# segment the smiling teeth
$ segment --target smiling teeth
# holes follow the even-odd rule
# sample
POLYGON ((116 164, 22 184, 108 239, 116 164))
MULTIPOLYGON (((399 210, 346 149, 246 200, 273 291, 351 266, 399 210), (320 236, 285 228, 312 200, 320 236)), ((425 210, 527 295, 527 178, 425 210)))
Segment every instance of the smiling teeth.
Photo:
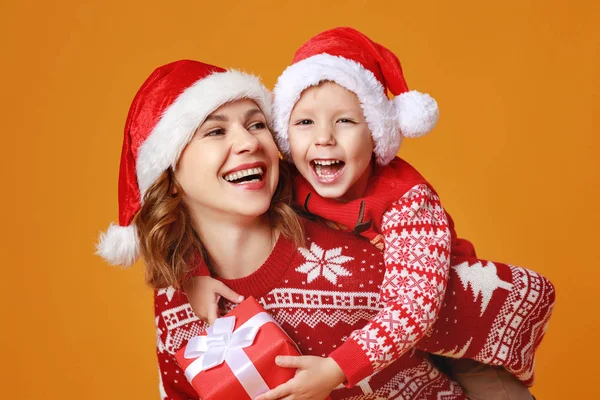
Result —
POLYGON ((314 171, 321 181, 326 182, 331 181, 341 174, 344 168, 344 162, 337 160, 313 160, 313 164, 314 171))
POLYGON ((238 171, 228 174, 224 176, 224 179, 230 182, 237 180, 250 175, 258 175, 262 176, 263 174, 263 169, 261 168, 251 168, 244 170, 238 171))
POLYGON ((331 165, 336 164, 342 162, 339 160, 313 160, 314 164, 319 165, 331 165))

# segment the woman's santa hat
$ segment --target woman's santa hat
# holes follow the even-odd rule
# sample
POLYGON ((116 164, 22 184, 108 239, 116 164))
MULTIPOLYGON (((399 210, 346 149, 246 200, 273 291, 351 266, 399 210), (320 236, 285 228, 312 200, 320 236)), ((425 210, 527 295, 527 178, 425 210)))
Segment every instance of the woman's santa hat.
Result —
POLYGON ((240 99, 253 99, 267 116, 267 122, 271 124, 271 94, 261 83, 257 77, 234 70, 229 70, 195 61, 181 60, 159 67, 149 76, 137 93, 131 105, 125 127, 120 167, 118 196, 119 200, 119 224, 111 224, 107 232, 101 234, 97 246, 99 255, 111 264, 127 266, 136 261, 139 256, 139 246, 136 228, 132 222, 141 207, 146 192, 168 167, 174 169, 182 152, 206 117, 222 105, 240 99))
POLYGON ((292 65, 287 68, 279 78, 274 90, 274 121, 277 141, 281 152, 289 158, 290 153, 288 129, 291 112, 305 89, 325 81, 332 81, 356 94, 361 105, 375 144, 374 152, 379 164, 385 165, 393 159, 398 151, 403 137, 420 137, 434 128, 438 120, 439 112, 436 101, 427 94, 409 90, 404 78, 400 62, 392 52, 354 29, 341 27, 323 32, 308 40, 295 54, 292 65), (390 101, 387 96, 388 89, 395 97, 390 101))

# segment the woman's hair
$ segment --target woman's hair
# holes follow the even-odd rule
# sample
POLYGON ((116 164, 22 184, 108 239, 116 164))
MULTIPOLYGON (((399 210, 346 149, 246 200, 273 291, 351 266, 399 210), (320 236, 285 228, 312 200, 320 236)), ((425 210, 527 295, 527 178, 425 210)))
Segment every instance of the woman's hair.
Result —
MULTIPOLYGON (((191 273, 206 256, 206 252, 192 225, 192 220, 182 197, 182 188, 176 180, 172 169, 167 169, 146 192, 142 206, 134 221, 138 234, 141 252, 146 264, 146 281, 149 286, 155 289, 171 286, 182 288, 184 283, 191 277, 191 273)), ((279 161, 280 177, 267 214, 273 227, 300 247, 304 242, 304 233, 302 225, 297 215, 290 205, 292 198, 292 186, 290 166, 284 161, 279 161)))

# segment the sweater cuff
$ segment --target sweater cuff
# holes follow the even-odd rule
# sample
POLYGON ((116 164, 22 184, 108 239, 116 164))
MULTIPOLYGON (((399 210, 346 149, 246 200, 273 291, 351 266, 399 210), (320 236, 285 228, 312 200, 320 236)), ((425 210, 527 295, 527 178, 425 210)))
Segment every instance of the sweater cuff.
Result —
POLYGON ((361 346, 352 339, 348 339, 345 343, 328 355, 340 366, 346 377, 346 382, 343 384, 347 387, 352 387, 365 378, 373 374, 373 368, 370 360, 361 346))

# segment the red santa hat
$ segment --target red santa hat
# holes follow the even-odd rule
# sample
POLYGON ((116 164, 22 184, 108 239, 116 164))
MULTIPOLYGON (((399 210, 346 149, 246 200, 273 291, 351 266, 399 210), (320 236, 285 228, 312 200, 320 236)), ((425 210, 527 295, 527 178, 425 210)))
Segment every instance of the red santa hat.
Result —
POLYGON ((234 70, 229 70, 195 61, 181 60, 159 67, 145 81, 134 98, 129 111, 125 127, 120 167, 118 196, 119 200, 119 224, 111 224, 107 232, 101 234, 97 246, 98 254, 111 264, 127 266, 136 261, 139 256, 139 246, 137 233, 132 221, 140 209, 146 192, 165 170, 175 167, 182 152, 206 117, 222 105, 238 99, 253 99, 266 115, 267 123, 271 124, 271 94, 261 83, 257 77, 234 70))
POLYGON ((434 128, 438 120, 439 112, 436 102, 430 95, 408 90, 399 59, 389 50, 354 29, 342 27, 323 32, 308 40, 295 54, 292 65, 287 68, 279 78, 274 90, 274 126, 280 151, 289 158, 290 152, 288 133, 289 119, 294 106, 305 89, 325 81, 332 81, 356 94, 361 105, 375 144, 374 152, 379 164, 385 165, 393 159, 398 151, 403 137, 420 137, 434 128), (388 100, 387 91, 395 96, 393 100, 388 100))

